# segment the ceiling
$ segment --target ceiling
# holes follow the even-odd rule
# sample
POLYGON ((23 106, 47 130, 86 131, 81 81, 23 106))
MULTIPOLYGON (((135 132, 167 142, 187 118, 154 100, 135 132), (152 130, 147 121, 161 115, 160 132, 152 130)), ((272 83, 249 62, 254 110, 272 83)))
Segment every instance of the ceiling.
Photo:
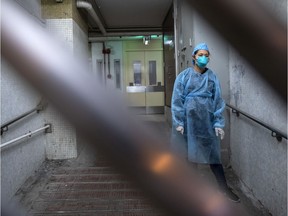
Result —
MULTIPOLYGON (((152 33, 155 32, 161 32, 163 22, 168 12, 172 5, 173 0, 88 0, 92 5, 95 12, 99 18, 104 28, 108 35, 123 35, 127 34, 134 35, 140 32, 152 33)), ((103 31, 99 31, 99 24, 95 23, 95 19, 92 19, 90 14, 81 9, 82 13, 87 17, 89 29, 89 36, 103 36, 103 31)))

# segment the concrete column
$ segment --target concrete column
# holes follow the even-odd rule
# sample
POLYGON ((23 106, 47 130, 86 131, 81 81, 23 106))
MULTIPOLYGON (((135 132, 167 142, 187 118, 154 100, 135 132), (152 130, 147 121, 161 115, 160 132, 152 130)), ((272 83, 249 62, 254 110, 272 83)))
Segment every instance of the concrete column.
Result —
MULTIPOLYGON (((68 50, 73 54, 75 58, 81 59, 81 61, 87 62, 87 69, 88 71, 90 55, 88 43, 88 27, 80 15, 78 10, 76 7, 76 1, 65 0, 61 3, 57 3, 53 0, 42 0, 42 13, 43 17, 46 21, 46 26, 50 33, 63 43, 64 48, 68 50)), ((46 155, 48 159, 64 159, 77 157, 77 136, 75 128, 63 118, 61 114, 51 106, 50 106, 47 111, 45 116, 46 120, 52 123, 53 127, 53 132, 47 136, 46 155)), ((85 73, 85 68, 82 72, 85 73)))

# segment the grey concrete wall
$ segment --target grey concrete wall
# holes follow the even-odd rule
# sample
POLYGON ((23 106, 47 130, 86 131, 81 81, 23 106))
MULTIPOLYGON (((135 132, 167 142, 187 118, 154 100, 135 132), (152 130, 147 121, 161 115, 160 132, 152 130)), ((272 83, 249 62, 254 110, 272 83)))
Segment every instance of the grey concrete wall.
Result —
MULTIPOLYGON (((19 141, 7 147, 1 148, 1 202, 3 206, 9 201, 24 181, 35 172, 45 159, 45 146, 46 142, 44 133, 40 132, 39 134, 34 135, 30 138, 19 141)), ((41 96, 16 72, 13 69, 3 58, 1 61, 1 125, 36 107, 40 100, 41 96)), ((10 126, 8 131, 1 136, 1 144, 16 138, 29 132, 43 127, 45 123, 42 111, 38 114, 33 114, 18 122, 10 126)), ((38 18, 41 16, 40 11, 40 1, 32 1, 28 4, 31 6, 32 15, 38 18)))
MULTIPOLYGON (((174 43, 178 43, 178 49, 177 53, 178 61, 178 65, 176 65, 180 72, 186 68, 192 66, 192 52, 196 44, 203 42, 207 43, 211 54, 211 58, 208 67, 213 70, 218 77, 220 81, 222 89, 222 95, 225 101, 229 102, 230 93, 229 82, 229 54, 228 50, 229 45, 224 41, 222 39, 205 20, 203 20, 199 14, 191 8, 190 4, 182 0, 177 0, 177 15, 176 32, 178 40, 174 43)), ((229 165, 229 151, 230 135, 229 121, 230 115, 229 111, 225 111, 224 116, 226 120, 226 126, 224 129, 226 134, 225 139, 221 141, 222 149, 222 161, 225 167, 229 165)), ((167 117, 168 119, 171 117, 167 117)))
MULTIPOLYGON (((53 133, 44 135, 44 132, 32 136, 31 138, 19 141, 12 145, 1 149, 1 201, 2 205, 6 205, 26 179, 32 175, 40 166, 46 158, 53 159, 59 159, 77 157, 77 148, 76 144, 77 138, 75 130, 49 103, 48 108, 39 114, 34 114, 15 124, 9 127, 9 130, 1 136, 1 144, 11 140, 36 129, 43 127, 45 123, 52 123, 52 129, 53 133)), ((2 59, 1 66, 1 125, 18 116, 34 108, 40 101, 41 95, 16 73, 11 66, 2 59)), ((82 61, 86 61, 88 68, 91 63, 87 32, 83 31, 76 22, 71 19, 60 22, 47 22, 47 26, 54 30, 57 39, 62 40, 62 45, 64 49, 69 49, 74 54, 76 58, 81 58, 82 61)), ((44 22, 41 18, 41 6, 40 0, 33 1, 16 1, 27 11, 27 15, 31 16, 38 20, 40 25, 44 26, 44 22)))
MULTIPOLYGON (((287 140, 279 142, 271 136, 271 131, 241 116, 239 118, 232 114, 230 123, 231 137, 231 163, 233 168, 242 181, 244 187, 248 187, 254 195, 254 199, 259 201, 274 215, 281 216, 287 215, 287 140)), ((231 100, 231 104, 283 132, 287 133, 287 105, 280 99, 266 82, 262 80, 260 76, 234 51, 232 51, 230 57, 231 100)))
POLYGON ((188 67, 192 67, 192 60, 191 58, 192 54, 191 54, 194 47, 194 40, 195 42, 194 35, 194 13, 192 9, 189 4, 182 0, 183 1, 177 1, 177 9, 178 7, 177 16, 177 21, 176 25, 177 29, 176 31, 178 36, 178 41, 175 41, 175 43, 178 43, 178 49, 177 53, 178 61, 178 66, 176 65, 178 68, 179 73, 188 67))
MULTIPOLYGON (((231 131, 231 164, 236 173, 242 181, 242 187, 248 188, 253 196, 255 203, 259 201, 270 211, 272 215, 279 216, 287 215, 287 139, 279 142, 271 136, 271 132, 268 130, 242 116, 238 117, 231 115, 230 129, 231 131)), ((287 133, 287 104, 281 100, 270 86, 261 77, 235 50, 230 49, 230 78, 231 104, 283 132, 287 133)), ((282 22, 286 22, 287 10, 287 4, 286 0, 264 0, 260 2, 276 15, 282 22)), ((270 71, 276 75, 277 77, 277 71, 270 71)), ((270 54, 274 54, 272 49, 270 54)), ((253 41, 250 45, 253 46, 253 41)))
POLYGON ((40 4, 41 6, 41 0, 13 0, 16 2, 24 8, 29 14, 29 15, 33 16, 37 19, 42 19, 41 16, 41 9, 40 4))

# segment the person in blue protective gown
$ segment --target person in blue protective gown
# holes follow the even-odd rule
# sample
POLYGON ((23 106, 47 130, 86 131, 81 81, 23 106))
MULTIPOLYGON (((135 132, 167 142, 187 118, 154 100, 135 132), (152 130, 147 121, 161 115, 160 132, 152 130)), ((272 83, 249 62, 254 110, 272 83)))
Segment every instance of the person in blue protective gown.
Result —
POLYGON ((192 55, 192 61, 193 65, 180 73, 176 78, 173 91, 171 106, 173 126, 172 131, 172 149, 183 155, 187 155, 188 161, 194 164, 209 164, 211 169, 215 176, 220 188, 232 201, 239 202, 239 197, 231 191, 227 184, 221 160, 220 149, 220 139, 224 139, 224 131, 225 121, 223 116, 223 112, 225 108, 225 103, 221 96, 221 88, 218 78, 212 70, 206 67, 210 59, 210 53, 208 47, 205 43, 199 43, 194 49, 192 55))

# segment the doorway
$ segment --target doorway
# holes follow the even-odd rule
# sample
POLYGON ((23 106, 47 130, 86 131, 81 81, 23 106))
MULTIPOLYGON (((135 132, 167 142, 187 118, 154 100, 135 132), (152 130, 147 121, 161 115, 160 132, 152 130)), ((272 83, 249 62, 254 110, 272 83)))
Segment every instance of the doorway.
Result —
POLYGON ((134 41, 125 45, 131 49, 126 49, 124 55, 126 64, 124 72, 125 79, 126 93, 129 105, 137 114, 164 114, 164 83, 163 60, 163 53, 161 40, 158 41, 148 47, 140 43, 138 44, 134 41))

